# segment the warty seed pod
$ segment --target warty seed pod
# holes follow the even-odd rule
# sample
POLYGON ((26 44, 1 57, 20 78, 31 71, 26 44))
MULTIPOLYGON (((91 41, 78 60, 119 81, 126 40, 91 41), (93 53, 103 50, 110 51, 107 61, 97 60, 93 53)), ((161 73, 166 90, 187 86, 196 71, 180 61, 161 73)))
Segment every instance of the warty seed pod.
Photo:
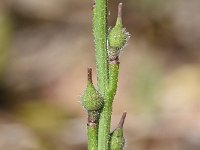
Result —
POLYGON ((110 145, 110 150, 123 150, 125 146, 125 139, 123 135, 123 126, 126 115, 126 112, 124 112, 120 121, 117 128, 110 134, 110 143, 109 147, 110 145))
POLYGON ((125 143, 125 138, 123 136, 123 129, 119 128, 117 128, 111 133, 110 142, 110 150, 123 150, 125 143))
POLYGON ((88 81, 86 90, 84 92, 83 96, 81 97, 82 101, 82 104, 84 108, 88 111, 93 111, 100 110, 103 106, 103 99, 100 94, 95 88, 92 82, 92 70, 90 67, 88 70, 88 81))
POLYGON ((122 21, 122 3, 119 3, 118 8, 118 15, 117 20, 115 25, 109 32, 108 38, 109 48, 109 57, 111 58, 119 56, 119 54, 126 44, 129 38, 130 38, 130 34, 128 32, 127 33, 125 28, 123 28, 122 21))
POLYGON ((116 25, 110 30, 108 40, 109 38, 109 44, 110 48, 115 49, 120 49, 125 45, 126 41, 126 34, 122 24, 121 19, 118 18, 116 22, 116 25))

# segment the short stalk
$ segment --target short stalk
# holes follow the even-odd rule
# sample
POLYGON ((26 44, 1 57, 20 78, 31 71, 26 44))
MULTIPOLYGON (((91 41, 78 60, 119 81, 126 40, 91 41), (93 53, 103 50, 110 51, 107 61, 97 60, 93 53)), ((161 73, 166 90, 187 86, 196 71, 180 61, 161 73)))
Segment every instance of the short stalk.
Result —
POLYGON ((97 139, 98 131, 98 125, 95 123, 91 123, 91 122, 87 124, 87 130, 88 134, 87 132, 88 136, 88 150, 97 150, 98 148, 98 143, 97 139))
POLYGON ((117 89, 118 82, 119 66, 119 60, 117 56, 116 59, 111 61, 110 59, 109 66, 109 85, 107 91, 108 89, 108 96, 111 98, 109 99, 113 99, 116 93, 117 89))

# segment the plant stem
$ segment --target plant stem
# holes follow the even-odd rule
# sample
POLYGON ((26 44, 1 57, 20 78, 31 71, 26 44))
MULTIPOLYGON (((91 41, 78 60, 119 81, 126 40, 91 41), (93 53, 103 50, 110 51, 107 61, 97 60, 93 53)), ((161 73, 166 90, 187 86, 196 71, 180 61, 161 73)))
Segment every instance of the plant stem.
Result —
POLYGON ((119 68, 119 62, 118 57, 114 60, 110 61, 109 66, 109 81, 108 94, 111 100, 112 98, 112 101, 116 93, 118 80, 119 68))
MULTIPOLYGON (((121 49, 127 41, 128 35, 124 30, 122 24, 122 2, 118 6, 118 18, 115 27, 110 31, 108 36, 107 17, 107 0, 94 0, 93 9, 93 33, 95 41, 96 63, 97 76, 97 80, 98 90, 96 90, 92 83, 92 71, 90 67, 88 70, 88 80, 90 84, 87 85, 92 85, 92 88, 89 88, 90 86, 87 86, 86 94, 84 94, 83 98, 84 106, 88 111, 88 122, 87 126, 88 132, 88 150, 109 150, 110 134, 110 129, 112 109, 113 100, 117 90, 118 77, 119 71, 119 54, 121 49), (93 101, 89 104, 90 100, 95 100, 98 98, 99 101, 93 101), (102 103, 93 103, 100 101, 102 103)), ((124 114, 122 120, 119 124, 122 126, 125 116, 124 114)))
POLYGON ((106 102, 102 112, 100 115, 99 125, 98 138, 98 150, 108 150, 109 142, 110 126, 111 119, 112 107, 112 103, 113 102, 110 101, 106 102))
POLYGON ((106 90, 106 89, 108 81, 108 65, 107 38, 107 0, 96 0, 95 4, 93 8, 93 32, 95 40, 96 59, 97 71, 98 89, 100 93, 101 93, 104 98, 106 90))
POLYGON ((93 31, 95 40, 96 60, 97 70, 98 90, 104 99, 104 106, 100 114, 99 124, 98 131, 98 150, 108 150, 109 144, 110 126, 112 110, 112 104, 114 96, 116 92, 117 87, 118 75, 119 66, 118 59, 111 62, 118 62, 116 63, 112 63, 108 65, 107 36, 107 0, 96 0, 96 1, 93 8, 93 31))
POLYGON ((118 79, 119 66, 118 59, 116 62, 116 60, 112 62, 114 63, 110 63, 109 68, 109 87, 106 93, 106 98, 105 102, 104 107, 100 115, 99 125, 98 138, 98 150, 108 150, 109 144, 110 126, 112 110, 112 105, 114 97, 116 92, 118 79))
POLYGON ((104 99, 104 107, 101 112, 99 121, 98 142, 98 149, 101 150, 107 150, 108 148, 108 138, 110 130, 110 124, 111 114, 110 116, 112 109, 112 104, 108 104, 107 101, 106 92, 106 88, 108 84, 108 62, 107 41, 107 0, 96 0, 96 1, 93 8, 93 32, 95 40, 96 60, 97 70, 98 90, 104 99))
POLYGON ((87 124, 88 138, 88 150, 97 150, 98 148, 98 143, 97 139, 98 131, 98 127, 96 123, 89 123, 87 124))
MULTIPOLYGON (((108 150, 109 144, 110 126, 112 110, 112 103, 116 92, 117 86, 119 69, 119 65, 118 58, 116 60, 112 60, 109 65, 109 85, 105 95, 105 101, 103 109, 101 113, 100 112, 99 127, 92 127, 88 126, 88 150, 96 150, 97 143, 98 141, 98 150, 108 150), (98 133, 98 137, 97 139, 97 135, 98 133), (97 130, 98 128, 98 132, 97 130)), ((90 122, 89 120, 93 120, 91 119, 88 120, 88 122, 90 122)), ((98 124, 97 122, 96 126, 98 124)))

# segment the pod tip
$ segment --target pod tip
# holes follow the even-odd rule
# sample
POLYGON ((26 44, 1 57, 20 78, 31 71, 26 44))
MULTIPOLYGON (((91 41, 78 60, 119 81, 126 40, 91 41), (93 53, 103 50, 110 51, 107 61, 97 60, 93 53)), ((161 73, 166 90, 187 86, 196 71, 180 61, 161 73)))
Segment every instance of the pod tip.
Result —
POLYGON ((125 120, 127 112, 124 112, 122 115, 122 116, 118 125, 119 128, 123 128, 123 127, 125 120))

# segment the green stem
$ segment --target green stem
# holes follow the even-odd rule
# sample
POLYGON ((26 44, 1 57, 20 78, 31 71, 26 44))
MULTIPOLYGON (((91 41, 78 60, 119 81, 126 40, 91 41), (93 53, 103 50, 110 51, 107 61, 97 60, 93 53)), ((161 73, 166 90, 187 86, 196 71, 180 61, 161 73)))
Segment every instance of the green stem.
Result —
POLYGON ((99 125, 98 138, 98 150, 108 150, 109 145, 110 127, 111 118, 112 110, 112 105, 114 97, 116 93, 118 78, 119 68, 119 64, 118 60, 115 60, 111 62, 109 66, 109 87, 107 91, 106 98, 105 102, 104 107, 101 114, 100 115, 99 125))
POLYGON ((98 90, 103 97, 104 99, 104 106, 100 114, 98 133, 98 150, 108 150, 109 138, 110 130, 110 126, 112 110, 112 104, 114 96, 116 92, 118 77, 118 72, 119 68, 118 64, 112 64, 108 66, 107 35, 107 0, 96 0, 93 11, 93 31, 95 40, 96 60, 97 70, 98 90), (110 72, 110 77, 108 75, 110 72))
POLYGON ((98 127, 96 123, 88 123, 87 127, 88 135, 88 150, 97 150, 98 148, 98 143, 97 139, 98 131, 98 127))
POLYGON ((119 68, 119 64, 118 59, 117 57, 115 61, 114 59, 111 63, 110 61, 109 68, 109 84, 108 93, 109 95, 107 96, 111 97, 109 98, 113 100, 113 99, 116 93, 118 80, 119 68))
POLYGON ((107 0, 96 0, 96 1, 93 8, 93 32, 95 40, 96 60, 97 70, 98 90, 104 99, 104 107, 101 112, 99 121, 98 142, 98 150, 107 150, 108 148, 108 138, 110 130, 110 123, 112 107, 112 104, 108 104, 106 94, 106 88, 108 84, 108 62, 107 41, 107 0))
POLYGON ((100 115, 99 125, 98 138, 98 150, 108 150, 109 142, 110 126, 111 119, 112 109, 112 101, 108 98, 105 104, 101 114, 100 115))
POLYGON ((101 94, 102 94, 103 98, 105 94, 108 81, 108 65, 107 38, 107 0, 96 0, 96 3, 93 10, 93 32, 95 40, 96 59, 97 71, 98 89, 101 94))

